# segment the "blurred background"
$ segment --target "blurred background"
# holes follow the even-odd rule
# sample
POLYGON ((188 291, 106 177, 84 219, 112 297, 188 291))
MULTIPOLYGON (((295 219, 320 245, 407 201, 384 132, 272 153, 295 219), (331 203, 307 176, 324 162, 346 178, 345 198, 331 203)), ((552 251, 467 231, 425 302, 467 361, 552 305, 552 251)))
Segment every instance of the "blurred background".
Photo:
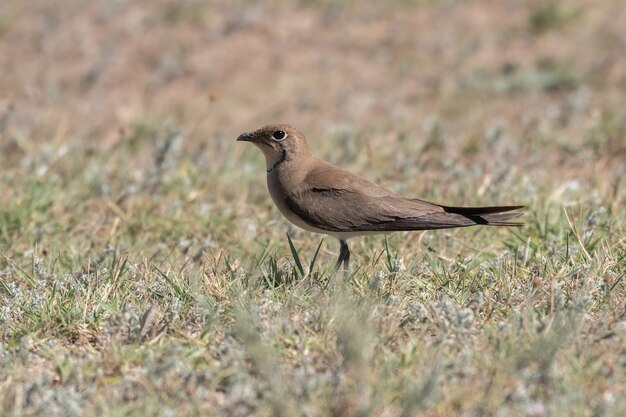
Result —
POLYGON ((410 139, 421 140, 419 129, 434 119, 444 120, 456 137, 496 120, 523 130, 540 120, 568 126, 574 118, 586 123, 595 111, 623 117, 623 95, 626 71, 623 54, 625 48, 624 7, 620 0, 584 1, 543 0, 421 1, 417 0, 384 2, 315 0, 293 2, 274 0, 263 5, 240 1, 94 1, 68 0, 54 2, 36 1, 3 1, 0 9, 2 110, 13 104, 12 127, 30 139, 40 129, 64 128, 66 138, 101 142, 119 136, 119 130, 147 120, 164 118, 186 126, 192 138, 233 135, 268 121, 285 120, 319 135, 334 131, 390 127, 415 131, 410 139))
MULTIPOLYGON (((46 213, 62 216, 69 205, 103 204, 101 197, 128 212, 130 196, 176 190, 169 209, 162 212, 170 217, 191 206, 199 217, 229 215, 260 220, 235 231, 233 239, 254 235, 262 226, 280 218, 269 202, 262 179, 263 159, 256 150, 233 142, 238 134, 271 122, 289 122, 304 132, 319 155, 403 193, 455 203, 525 203, 552 198, 560 204, 624 200, 617 193, 624 170, 624 131, 626 123, 626 11, 621 0, 574 0, 391 1, 387 2, 312 0, 253 3, 241 1, 99 1, 65 0, 61 2, 35 1, 3 1, 0 5, 0 159, 9 191, 0 199, 16 202, 21 175, 57 177, 46 188, 75 195, 52 199, 46 213)), ((101 239, 108 240, 115 215, 94 225, 88 220, 82 225, 97 235, 102 226, 106 231, 101 239)), ((25 243, 32 244, 47 233, 41 233, 25 243)))

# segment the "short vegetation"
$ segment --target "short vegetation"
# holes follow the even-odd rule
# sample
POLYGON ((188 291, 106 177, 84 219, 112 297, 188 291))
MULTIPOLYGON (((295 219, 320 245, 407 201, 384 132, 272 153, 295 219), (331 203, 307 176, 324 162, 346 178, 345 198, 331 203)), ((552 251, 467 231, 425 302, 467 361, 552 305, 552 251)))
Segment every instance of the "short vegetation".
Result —
POLYGON ((241 1, 151 1, 123 2, 64 0, 60 2, 2 1, 0 10, 0 415, 15 416, 533 416, 626 416, 626 67, 623 63, 626 11, 621 1, 384 1, 270 1, 263 6, 241 1), (339 245, 331 239, 298 230, 281 217, 267 194, 263 159, 258 151, 233 140, 244 131, 275 121, 289 122, 304 131, 317 155, 398 192, 451 205, 526 204, 523 229, 483 228, 374 236, 351 241, 352 271, 348 280, 331 272, 339 245))

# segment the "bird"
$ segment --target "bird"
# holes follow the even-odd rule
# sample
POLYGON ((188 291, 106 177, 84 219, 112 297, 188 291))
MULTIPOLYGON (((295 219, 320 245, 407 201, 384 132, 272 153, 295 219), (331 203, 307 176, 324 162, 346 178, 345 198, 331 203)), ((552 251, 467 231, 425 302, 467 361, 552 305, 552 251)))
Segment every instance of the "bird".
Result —
POLYGON ((523 205, 477 207, 457 207, 438 204, 415 198, 408 198, 380 186, 363 177, 341 169, 317 157, 311 152, 305 135, 289 124, 279 123, 267 125, 239 135, 237 141, 250 142, 260 149, 265 157, 268 190, 274 203, 282 214, 292 223, 305 230, 328 235, 339 240, 340 246, 339 255, 334 268, 336 273, 342 266, 344 271, 349 271, 350 255, 348 239, 369 234, 454 228, 479 225, 496 226, 520 226, 524 223, 510 221, 524 214, 516 210, 523 209, 523 205))

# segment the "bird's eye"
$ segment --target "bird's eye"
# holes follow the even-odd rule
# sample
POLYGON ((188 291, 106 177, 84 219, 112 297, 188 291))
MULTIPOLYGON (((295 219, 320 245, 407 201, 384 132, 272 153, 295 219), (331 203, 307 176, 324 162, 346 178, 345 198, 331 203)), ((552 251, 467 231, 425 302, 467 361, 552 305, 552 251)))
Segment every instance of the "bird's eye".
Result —
POLYGON ((279 141, 286 139, 287 135, 288 134, 284 131, 282 130, 278 130, 274 132, 273 131, 272 137, 274 140, 279 141))

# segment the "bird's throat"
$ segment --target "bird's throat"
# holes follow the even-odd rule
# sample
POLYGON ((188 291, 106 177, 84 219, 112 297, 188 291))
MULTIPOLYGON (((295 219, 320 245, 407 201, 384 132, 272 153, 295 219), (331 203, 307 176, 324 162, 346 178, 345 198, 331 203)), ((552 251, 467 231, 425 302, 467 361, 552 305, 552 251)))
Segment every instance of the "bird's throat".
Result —
POLYGON ((281 164, 286 161, 287 157, 287 153, 286 149, 282 148, 280 154, 278 158, 274 158, 270 159, 269 157, 266 157, 266 161, 267 165, 266 171, 269 173, 271 172, 277 167, 281 164))

